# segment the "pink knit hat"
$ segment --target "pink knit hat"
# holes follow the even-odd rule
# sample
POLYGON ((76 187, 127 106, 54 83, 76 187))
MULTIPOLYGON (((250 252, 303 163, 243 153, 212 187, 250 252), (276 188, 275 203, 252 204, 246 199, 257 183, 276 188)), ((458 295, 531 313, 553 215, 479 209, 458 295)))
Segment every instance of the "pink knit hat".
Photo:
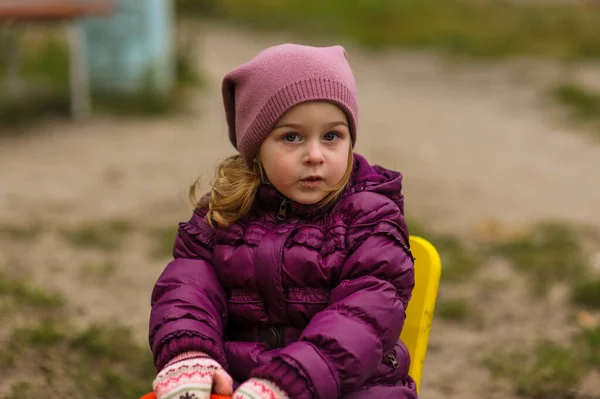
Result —
POLYGON ((340 107, 347 115, 353 146, 356 140, 357 115, 358 115, 355 80, 347 59, 345 50, 342 46, 322 47, 315 47, 293 44, 284 44, 265 49, 257 57, 233 70, 224 77, 222 84, 222 92, 230 139, 233 145, 249 163, 256 155, 260 146, 281 116, 288 110, 299 103, 316 100, 330 101, 340 107))

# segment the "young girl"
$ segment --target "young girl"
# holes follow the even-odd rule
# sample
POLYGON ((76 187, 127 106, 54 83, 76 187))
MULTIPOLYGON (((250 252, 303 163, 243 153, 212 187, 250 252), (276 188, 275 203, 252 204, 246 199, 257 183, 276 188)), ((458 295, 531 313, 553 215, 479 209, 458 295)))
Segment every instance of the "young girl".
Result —
MULTIPOLYGON (((240 153, 225 160, 218 168, 212 190, 198 201, 190 221, 180 224, 171 261, 158 280, 152 294, 149 340, 158 374, 152 387, 158 398, 206 399, 212 392, 232 396, 236 399, 338 398, 353 399, 416 398, 415 382, 408 376, 409 354, 399 338, 414 284, 413 258, 408 246, 408 231, 404 220, 400 173, 370 164, 353 150, 357 135, 357 107, 355 81, 343 47, 315 47, 287 44, 265 49, 257 57, 224 76, 222 90, 230 141, 240 153)), ((193 199, 196 185, 189 190, 193 199)))

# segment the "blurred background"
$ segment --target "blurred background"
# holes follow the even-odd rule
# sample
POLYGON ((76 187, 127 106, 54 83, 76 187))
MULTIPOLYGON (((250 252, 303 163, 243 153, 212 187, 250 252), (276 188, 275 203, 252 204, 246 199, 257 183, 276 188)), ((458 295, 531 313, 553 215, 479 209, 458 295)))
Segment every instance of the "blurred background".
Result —
POLYGON ((355 0, 253 1, 231 0, 0 0, 0 372, 0 397, 136 398, 150 390, 154 372, 147 341, 150 290, 169 259, 177 223, 191 216, 186 187, 198 177, 207 190, 217 162, 235 151, 228 142, 220 92, 221 76, 268 46, 289 42, 318 45, 344 44, 357 79, 360 111, 357 151, 374 163, 402 171, 410 231, 431 240, 442 256, 443 274, 424 372, 421 398, 600 399, 600 54, 600 2, 560 0, 355 0))

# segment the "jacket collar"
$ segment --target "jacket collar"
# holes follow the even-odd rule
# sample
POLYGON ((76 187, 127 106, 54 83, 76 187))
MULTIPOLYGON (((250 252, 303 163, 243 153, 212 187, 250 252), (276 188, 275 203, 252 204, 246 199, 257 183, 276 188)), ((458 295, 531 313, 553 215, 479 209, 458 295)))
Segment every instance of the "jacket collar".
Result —
MULTIPOLYGON (((365 191, 377 192, 387 196, 395 202, 403 213, 403 197, 401 193, 402 183, 402 175, 398 172, 386 169, 377 165, 371 166, 363 156, 355 153, 353 156, 353 168, 349 182, 340 197, 341 198, 356 192, 365 191)), ((277 214, 281 209, 285 209, 285 214, 286 218, 293 216, 299 217, 316 216, 327 210, 327 208, 320 208, 314 204, 308 205, 298 203, 282 195, 274 186, 269 183, 265 183, 260 186, 257 193, 257 205, 263 209, 273 211, 277 214)))

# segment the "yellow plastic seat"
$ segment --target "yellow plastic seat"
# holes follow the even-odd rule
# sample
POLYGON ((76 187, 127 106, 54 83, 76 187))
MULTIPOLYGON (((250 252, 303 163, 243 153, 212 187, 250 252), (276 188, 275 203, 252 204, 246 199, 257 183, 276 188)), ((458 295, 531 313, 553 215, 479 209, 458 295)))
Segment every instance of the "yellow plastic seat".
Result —
POLYGON ((409 373, 416 383, 419 390, 429 338, 438 291, 441 274, 441 260, 435 247, 425 239, 417 236, 410 236, 410 247, 415 260, 415 285, 412 296, 407 309, 405 323, 400 337, 407 347, 411 357, 409 373))

